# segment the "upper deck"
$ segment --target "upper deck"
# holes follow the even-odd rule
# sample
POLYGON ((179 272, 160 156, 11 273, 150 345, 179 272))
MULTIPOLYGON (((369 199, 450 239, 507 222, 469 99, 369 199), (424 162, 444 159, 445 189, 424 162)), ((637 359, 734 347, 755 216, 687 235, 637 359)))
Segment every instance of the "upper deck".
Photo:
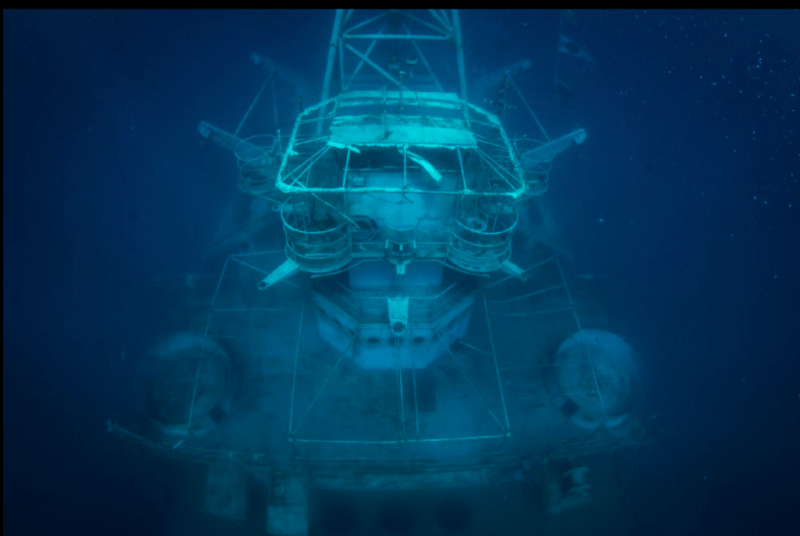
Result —
POLYGON ((460 99, 454 93, 377 90, 347 92, 305 110, 297 120, 277 176, 276 187, 284 193, 414 193, 480 196, 514 199, 526 194, 528 187, 514 150, 497 117, 460 99))

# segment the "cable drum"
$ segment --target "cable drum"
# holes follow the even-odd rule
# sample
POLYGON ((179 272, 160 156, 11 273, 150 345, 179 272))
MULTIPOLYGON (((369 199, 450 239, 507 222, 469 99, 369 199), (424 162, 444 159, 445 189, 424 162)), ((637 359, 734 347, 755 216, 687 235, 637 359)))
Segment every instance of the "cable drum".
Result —
POLYGON ((595 428, 605 423, 608 428, 621 424, 638 406, 644 393, 644 374, 637 352, 618 335, 599 329, 587 329, 574 334, 564 341, 557 351, 548 380, 548 387, 553 404, 574 423, 585 428, 595 428))
POLYGON ((178 333, 161 340, 151 350, 139 370, 136 383, 137 398, 141 408, 148 417, 166 433, 178 435, 198 435, 209 431, 222 422, 231 408, 236 386, 236 380, 228 354, 215 341, 194 333, 178 333))

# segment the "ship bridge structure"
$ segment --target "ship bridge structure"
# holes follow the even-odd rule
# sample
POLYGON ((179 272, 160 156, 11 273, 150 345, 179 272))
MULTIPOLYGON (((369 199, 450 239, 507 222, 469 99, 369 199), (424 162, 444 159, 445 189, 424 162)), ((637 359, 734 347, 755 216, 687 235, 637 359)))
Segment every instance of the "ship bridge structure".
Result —
MULTIPOLYGON (((546 193, 554 158, 588 139, 583 128, 551 139, 529 107, 508 70, 498 75, 500 98, 490 111, 470 102, 458 11, 336 11, 320 99, 299 111, 290 132, 266 133, 250 114, 271 87, 277 124, 276 85, 308 96, 310 85, 291 69, 260 53, 252 54, 253 63, 267 72, 267 79, 237 129, 229 131, 203 121, 199 134, 235 153, 241 194, 250 198, 250 210, 226 237, 228 249, 218 278, 197 281, 173 316, 168 336, 154 346, 137 377, 137 397, 146 420, 109 421, 109 430, 154 453, 210 463, 206 510, 228 517, 242 515, 239 495, 225 503, 221 498, 248 471, 263 475, 271 492, 267 515, 270 534, 306 534, 310 488, 374 490, 469 485, 547 474, 546 464, 643 443, 647 435, 636 416, 643 394, 643 372, 637 352, 622 338, 605 330, 605 312, 589 290, 568 284, 561 261, 543 245, 524 257, 514 250, 535 208, 534 199, 546 193), (539 127, 530 137, 511 139, 502 125, 512 97, 523 103, 539 127)), ((573 494, 553 494, 552 509, 563 509, 589 500, 584 468, 577 467, 573 494)))

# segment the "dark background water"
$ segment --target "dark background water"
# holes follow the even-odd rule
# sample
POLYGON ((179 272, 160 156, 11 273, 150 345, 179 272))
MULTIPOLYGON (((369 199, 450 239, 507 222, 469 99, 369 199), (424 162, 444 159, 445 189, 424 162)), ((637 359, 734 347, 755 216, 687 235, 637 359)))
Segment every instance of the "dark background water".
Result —
MULTIPOLYGON (((471 78, 528 57, 533 67, 516 78, 551 135, 582 126, 590 134, 580 153, 558 161, 547 196, 573 254, 573 271, 606 276, 614 329, 640 350, 650 375, 650 407, 661 432, 654 444, 623 458, 631 511, 624 528, 640 534, 788 534, 797 530, 800 495, 800 216, 800 14, 795 11, 602 11, 577 13, 581 24, 562 28, 597 60, 595 65, 561 55, 560 68, 573 93, 568 99, 552 98, 559 12, 464 11, 462 17, 471 78)), ((264 80, 248 60, 253 50, 278 59, 313 80, 321 79, 332 18, 331 12, 3 11, 3 485, 5 534, 136 534, 158 510, 150 482, 165 477, 143 460, 126 458, 105 428, 105 419, 135 410, 132 381, 135 364, 159 329, 170 305, 154 278, 197 270, 200 251, 211 238, 225 199, 237 191, 232 157, 203 145, 195 129, 201 118, 233 129, 264 80)))

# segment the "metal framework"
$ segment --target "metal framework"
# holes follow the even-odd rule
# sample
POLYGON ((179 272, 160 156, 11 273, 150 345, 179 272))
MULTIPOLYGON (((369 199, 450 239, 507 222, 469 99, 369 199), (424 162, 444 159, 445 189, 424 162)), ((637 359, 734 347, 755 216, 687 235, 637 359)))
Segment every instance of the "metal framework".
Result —
MULTIPOLYGON (((512 237, 520 221, 517 203, 546 192, 552 159, 587 138, 583 129, 551 139, 520 92, 508 68, 503 77, 501 113, 514 108, 505 101, 512 88, 536 122, 542 136, 509 139, 497 116, 469 102, 459 12, 433 9, 421 12, 392 10, 358 20, 353 10, 336 10, 320 101, 300 111, 291 133, 241 135, 255 107, 271 84, 274 125, 278 125, 276 79, 308 97, 309 85, 293 70, 255 52, 250 58, 269 74, 233 134, 203 121, 199 133, 236 154, 240 189, 260 202, 261 222, 279 218, 285 235, 285 248, 228 255, 217 281, 197 294, 211 300, 209 309, 187 311, 194 360, 182 360, 177 381, 189 418, 168 427, 146 412, 159 428, 154 434, 108 420, 109 430, 157 454, 271 471, 274 484, 285 492, 289 481, 302 482, 314 468, 314 477, 390 487, 485 482, 518 469, 526 459, 559 459, 640 444, 648 438, 639 421, 613 412, 614 387, 605 383, 583 334, 584 301, 570 290, 558 259, 552 256, 524 270, 512 262, 512 237), (211 359, 228 360, 237 359, 236 407, 227 399, 226 411, 200 402, 211 359), (559 367, 552 349, 577 335, 580 346, 569 355, 579 381, 563 385, 553 372, 559 367), (593 410, 573 420, 577 396, 593 410)), ((276 493, 269 507, 281 509, 267 519, 284 519, 294 505, 276 493)), ((259 236, 255 248, 278 247, 274 237, 259 236)), ((479 88, 497 84, 495 72, 479 88)))
MULTIPOLYGON (((460 445, 472 443, 485 445, 471 454, 454 457, 454 463, 476 467, 480 458, 492 466, 525 456, 529 448, 524 441, 537 434, 519 417, 534 408, 548 405, 552 395, 540 385, 528 383, 530 372, 538 374, 552 364, 541 356, 509 352, 510 344, 519 343, 503 335, 499 340, 493 326, 495 319, 501 319, 505 327, 514 322, 528 323, 533 316, 543 328, 539 336, 554 332, 558 337, 582 328, 578 313, 557 258, 549 258, 524 271, 529 279, 528 292, 510 294, 502 289, 508 285, 520 286, 511 276, 497 279, 484 288, 481 303, 488 348, 464 338, 448 350, 443 365, 453 370, 462 389, 487 416, 484 431, 476 434, 449 434, 421 428, 417 369, 403 371, 399 366, 394 369, 395 389, 394 437, 348 436, 346 422, 355 419, 359 430, 381 429, 369 415, 354 414, 349 416, 336 405, 343 392, 341 382, 344 352, 328 362, 328 371, 317 368, 324 380, 300 397, 299 381, 318 358, 305 344, 304 330, 308 328, 305 299, 293 307, 274 307, 268 302, 246 306, 236 303, 241 275, 230 271, 236 266, 257 276, 268 271, 268 266, 275 263, 280 252, 271 251, 231 256, 218 280, 206 321, 205 337, 211 339, 267 341, 284 338, 284 348, 293 348, 293 354, 274 361, 275 372, 281 369, 291 388, 283 390, 285 417, 261 424, 271 437, 270 444, 245 452, 231 448, 198 447, 189 440, 176 443, 149 440, 109 421, 109 429, 167 455, 181 454, 202 459, 235 459, 242 463, 257 465, 268 460, 282 459, 285 465, 326 466, 336 461, 347 463, 354 458, 339 447, 377 447, 362 451, 360 459, 377 467, 383 464, 425 464, 426 455, 414 451, 414 445, 455 443, 460 445), (287 329, 263 334, 264 321, 277 316, 296 319, 294 336, 287 329), (321 421, 335 419, 338 425, 323 436, 315 433, 321 421), (303 453, 288 445, 333 445, 333 449, 310 449, 303 453), (278 421, 288 423, 280 439, 277 425, 278 421), (285 445, 277 455, 273 450, 277 444, 285 445), (395 447, 390 453, 381 449, 388 446, 395 447), (410 379, 410 388, 404 388, 403 382, 410 379), (492 458, 485 458, 488 452, 497 454, 492 458)), ((594 431, 552 448, 560 456, 637 444, 643 440, 643 432, 634 438, 618 431, 594 431)), ((272 289, 300 289, 291 279, 272 289)), ((602 393, 595 377, 596 394, 602 402, 602 393)), ((587 350, 586 357, 594 375, 594 366, 587 350)), ((277 294, 272 300, 282 303, 277 294)), ((461 449, 462 454, 473 451, 461 449)))

